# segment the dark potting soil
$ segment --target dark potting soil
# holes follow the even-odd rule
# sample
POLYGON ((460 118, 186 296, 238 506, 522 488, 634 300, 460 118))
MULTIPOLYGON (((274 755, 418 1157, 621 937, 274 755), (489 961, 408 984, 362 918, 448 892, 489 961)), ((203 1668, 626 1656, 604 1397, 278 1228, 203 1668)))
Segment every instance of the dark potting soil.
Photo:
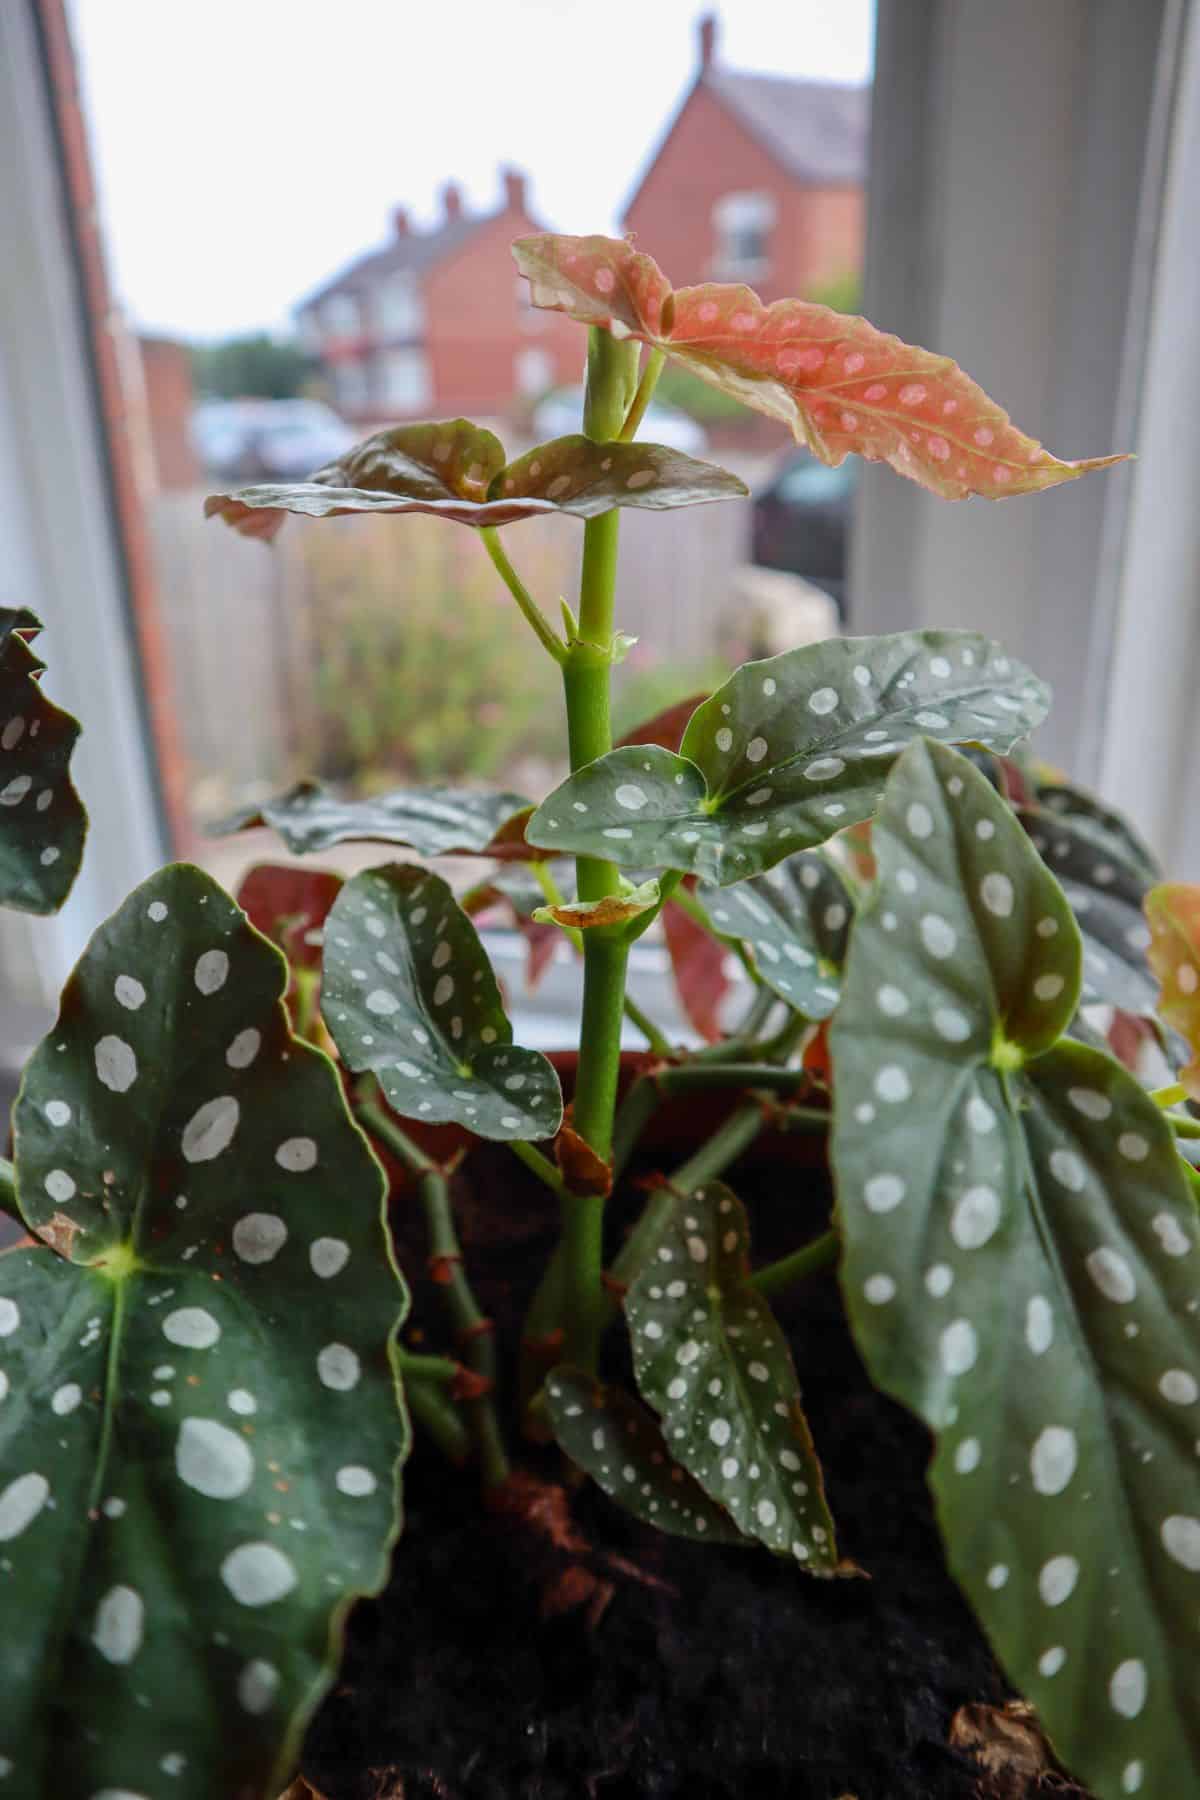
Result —
MULTIPOLYGON (((472 1477, 455 1473, 419 1438, 406 1473, 406 1524, 387 1591, 352 1614, 341 1678, 309 1730, 303 1771, 326 1800, 727 1800, 978 1800, 989 1793, 976 1760, 948 1746, 951 1719, 963 1704, 1004 1702, 1008 1689, 944 1565, 923 1476, 931 1445, 921 1425, 871 1387, 847 1331, 833 1273, 814 1277, 776 1306, 789 1335, 844 1554, 869 1578, 819 1581, 760 1549, 716 1549, 665 1536, 631 1519, 588 1483, 571 1496, 573 1524, 593 1548, 583 1565, 613 1585, 610 1602, 597 1620, 586 1606, 545 1618, 542 1606, 571 1557, 481 1511, 472 1477), (620 1557, 650 1581, 613 1569, 620 1557)), ((459 1195, 466 1262, 507 1361, 555 1224, 546 1194, 498 1153, 486 1148, 471 1158, 472 1192, 459 1195)), ((830 1199, 823 1169, 747 1161, 728 1177, 750 1210, 760 1257, 776 1255, 822 1229, 830 1199)), ((403 1198, 395 1221, 409 1276, 421 1268, 420 1236, 403 1198)), ((440 1324, 436 1292, 417 1279, 414 1316, 430 1325, 429 1348, 440 1324)), ((633 1193, 613 1201, 614 1242, 639 1202, 633 1193)), ((612 1374, 622 1374, 619 1329, 608 1347, 612 1374)), ((562 1466, 547 1453, 539 1471, 553 1481, 562 1466)))

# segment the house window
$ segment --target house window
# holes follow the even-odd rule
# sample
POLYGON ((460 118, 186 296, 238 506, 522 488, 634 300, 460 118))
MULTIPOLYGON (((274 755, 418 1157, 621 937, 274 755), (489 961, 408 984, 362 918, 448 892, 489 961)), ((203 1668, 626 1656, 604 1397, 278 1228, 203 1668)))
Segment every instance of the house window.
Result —
POLYGON ((360 328, 360 315, 358 302, 354 296, 345 292, 332 294, 321 305, 321 323, 327 338, 340 339, 356 336, 360 328))
POLYGON ((314 355, 319 352, 321 341, 321 326, 317 311, 313 309, 307 309, 297 316, 298 339, 305 350, 314 355))
POLYGON ((415 346, 385 351, 380 359, 382 375, 382 391, 384 403, 388 410, 403 413, 420 412, 428 406, 432 398, 428 359, 424 351, 415 346))
POLYGON ((776 208, 772 195, 760 192, 736 192, 724 196, 715 204, 712 215, 715 239, 714 274, 724 278, 742 278, 761 277, 769 268, 770 234, 775 222, 776 208))
POLYGON ((424 311, 417 282, 411 274, 400 273, 391 275, 381 282, 374 296, 374 310, 379 331, 386 338, 412 338, 421 335, 424 328, 424 311))
POLYGON ((347 361, 338 364, 334 371, 334 385, 336 404, 341 411, 348 414, 360 412, 366 408, 368 401, 368 385, 366 369, 363 364, 355 361, 347 361))
POLYGON ((518 392, 523 395, 539 395, 552 386, 554 379, 554 361, 549 352, 541 348, 529 347, 517 351, 514 361, 515 384, 518 392))

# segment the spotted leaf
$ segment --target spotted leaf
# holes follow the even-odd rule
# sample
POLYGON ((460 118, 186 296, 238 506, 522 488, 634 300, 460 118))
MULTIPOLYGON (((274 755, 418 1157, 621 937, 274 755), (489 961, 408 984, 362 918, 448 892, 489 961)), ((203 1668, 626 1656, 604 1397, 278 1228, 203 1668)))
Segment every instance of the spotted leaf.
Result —
POLYGON ((743 1534, 821 1574, 838 1568, 833 1528, 787 1342, 767 1304, 747 1282, 749 1228, 742 1204, 721 1184, 715 1183, 679 1201, 649 1260, 632 1282, 625 1301, 639 1391, 661 1416, 664 1435, 673 1456, 730 1515, 743 1534))
POLYGON ((924 731, 1004 750, 1044 718, 1048 696, 1043 684, 986 638, 973 633, 920 631, 867 639, 835 639, 745 665, 692 715, 677 755, 654 745, 613 750, 571 776, 536 810, 525 829, 528 842, 562 852, 600 856, 624 866, 681 869, 722 887, 763 872, 796 851, 814 846, 874 812, 887 772, 907 743, 924 731))
POLYGON ((964 758, 939 745, 917 744, 897 764, 874 830, 880 884, 855 924, 840 1007, 830 1029, 836 1102, 833 1141, 845 1298, 857 1341, 875 1382, 916 1411, 938 1438, 930 1476, 949 1562, 1014 1682, 1034 1702, 1066 1764, 1103 1798, 1200 1788, 1200 1723, 1191 1702, 1200 1612, 1200 1531, 1195 1449, 1200 1423, 1197 1214, 1166 1122, 1135 1080, 1105 1053, 1058 1038, 1070 1020, 1080 982, 1081 945, 1067 902, 1004 802, 964 758))
POLYGON ((1154 1013, 1158 989, 1146 957, 1150 934, 1141 908, 1150 882, 1140 863, 1118 853, 1115 843, 1099 844, 1093 830, 1078 815, 1049 813, 1039 808, 1018 813, 1040 855, 1059 881, 1078 922, 1083 941, 1083 1004, 1107 1003, 1139 1016, 1154 1013))
POLYGON ((665 446, 643 443, 596 443, 582 434, 558 438, 505 465, 503 447, 491 433, 460 419, 444 423, 397 426, 376 434, 304 482, 259 485, 207 498, 205 516, 219 516, 244 535, 269 540, 277 534, 289 512, 316 518, 358 513, 429 513, 473 526, 500 526, 556 512, 589 519, 618 507, 665 509, 746 495, 746 485, 726 471, 665 446))
POLYGON ((735 1543, 747 1542, 728 1515, 671 1456, 655 1416, 626 1391, 614 1386, 604 1387, 584 1372, 565 1365, 555 1369, 545 1386, 546 1408, 560 1447, 612 1498, 633 1515, 665 1532, 699 1541, 735 1543))
MULTIPOLYGON (((1097 850, 1113 861, 1126 863, 1149 884, 1161 878, 1161 869, 1156 857, 1123 815, 1084 790, 1062 781, 1042 782, 1037 785, 1034 799, 1025 803, 1067 824, 1080 837, 1089 838, 1097 850)), ((1015 806, 1022 803, 1010 794, 1009 798, 1015 806)))
POLYGON ((389 1351, 405 1305, 382 1225, 383 1175, 347 1112, 329 1059, 290 1036, 282 1003, 285 963, 206 874, 176 865, 146 881, 96 934, 67 985, 58 1022, 29 1063, 16 1111, 16 1169, 23 1216, 47 1243, 0 1256, 0 1577, 7 1603, 0 1649, 0 1760, 14 1795, 164 1794, 206 1800, 214 1793, 273 1796, 286 1778, 304 1721, 333 1677, 342 1620, 353 1596, 381 1587, 396 1526, 397 1462, 406 1444, 389 1351))
POLYGON ((323 979, 323 1015, 343 1060, 353 1071, 374 1071, 391 1105, 403 1116, 432 1123, 456 1122, 492 1140, 553 1138, 562 1123, 561 1091, 551 1064, 537 1052, 516 1047, 491 967, 474 927, 442 879, 417 866, 393 864, 366 871, 346 883, 328 918, 323 979))
POLYGON ((1150 963, 1162 989, 1158 1009, 1164 1019, 1178 1030, 1192 1051, 1192 1059, 1179 1075, 1193 1099, 1200 1098, 1200 899, 1200 886, 1173 883, 1155 886, 1146 897, 1145 910, 1151 936, 1150 963))
POLYGON ((523 823, 532 807, 519 794, 450 788, 401 789, 359 800, 342 800, 314 781, 304 780, 273 799, 240 810, 210 827, 211 836, 268 826, 277 831, 290 851, 299 855, 322 851, 342 842, 382 842, 405 846, 424 856, 478 854, 490 857, 528 859, 529 853, 523 842, 523 823))
POLYGON ((87 825, 86 813, 71 780, 68 764, 80 729, 76 720, 46 699, 39 682, 44 667, 30 647, 42 627, 29 611, 0 608, 0 904, 36 914, 50 914, 62 906, 79 871, 87 825))
POLYGON ((760 878, 721 889, 699 889, 697 897, 715 931, 727 939, 738 940, 753 958, 760 978, 796 1010, 814 1021, 828 1017, 837 1004, 853 908, 852 898, 835 868, 821 855, 801 851, 760 878))
POLYGON ((822 462, 838 467, 849 453, 887 462, 894 470, 949 500, 979 494, 993 499, 1044 489, 1125 459, 1121 455, 1062 462, 1013 425, 1006 412, 953 362, 876 329, 869 321, 810 302, 786 299, 767 306, 745 285, 712 283, 674 290, 653 260, 623 240, 541 234, 516 240, 513 251, 520 272, 530 280, 533 305, 560 310, 582 323, 604 327, 620 338, 635 337, 678 360, 695 375, 754 409, 781 420, 822 462))

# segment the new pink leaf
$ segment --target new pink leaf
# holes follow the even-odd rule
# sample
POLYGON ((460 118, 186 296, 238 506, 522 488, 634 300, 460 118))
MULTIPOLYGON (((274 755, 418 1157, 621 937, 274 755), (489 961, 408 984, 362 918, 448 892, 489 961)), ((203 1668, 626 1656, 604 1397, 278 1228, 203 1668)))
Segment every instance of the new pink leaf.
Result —
POLYGON ((699 376, 755 410, 778 417, 821 462, 838 467, 851 452, 889 466, 943 498, 1001 498, 1051 487, 1124 459, 1121 455, 1063 462, 1013 425, 1007 414, 949 358, 909 345, 865 321, 808 301, 782 300, 767 307, 748 286, 712 283, 674 290, 654 261, 625 241, 596 236, 579 238, 543 234, 518 240, 513 249, 519 270, 531 283, 533 304, 565 312, 581 323, 605 327, 619 338, 634 337, 671 355, 699 376))

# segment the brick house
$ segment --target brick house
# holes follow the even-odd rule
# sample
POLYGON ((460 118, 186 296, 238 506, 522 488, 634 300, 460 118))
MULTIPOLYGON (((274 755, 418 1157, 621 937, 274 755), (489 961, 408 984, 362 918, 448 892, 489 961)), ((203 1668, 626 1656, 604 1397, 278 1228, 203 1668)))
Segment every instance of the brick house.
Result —
POLYGON ((727 70, 717 62, 717 21, 708 14, 699 23, 699 66, 692 84, 625 209, 622 224, 679 285, 710 279, 747 282, 768 300, 794 295, 807 296, 861 268, 870 89, 727 70))
POLYGON ((360 257, 295 309, 300 339, 328 376, 333 404, 352 424, 367 425, 414 417, 492 416, 509 412, 515 398, 537 396, 550 387, 580 379, 584 349, 580 329, 562 316, 531 308, 526 283, 517 276, 509 248, 514 237, 546 229, 528 211, 524 175, 503 170, 503 205, 488 214, 468 215, 456 184, 442 189, 442 221, 431 231, 414 231, 404 210, 394 212, 392 238, 386 246, 360 257))

